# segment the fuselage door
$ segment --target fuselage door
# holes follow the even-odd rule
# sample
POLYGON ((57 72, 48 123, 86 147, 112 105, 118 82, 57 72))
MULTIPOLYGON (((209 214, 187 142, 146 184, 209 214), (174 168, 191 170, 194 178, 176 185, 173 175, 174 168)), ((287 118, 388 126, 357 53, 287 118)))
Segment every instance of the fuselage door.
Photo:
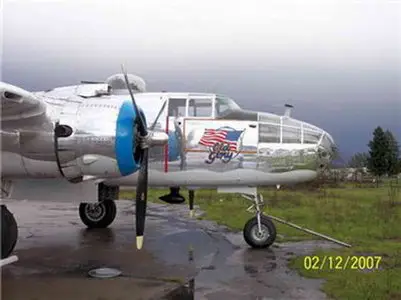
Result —
POLYGON ((167 127, 168 131, 176 130, 177 126, 183 131, 184 118, 199 119, 214 119, 214 99, 213 95, 184 95, 182 96, 175 96, 169 97, 168 102, 168 106, 167 127))
POLYGON ((171 168, 170 162, 178 161, 180 158, 182 153, 181 149, 182 131, 183 123, 183 119, 186 115, 187 111, 187 94, 183 94, 181 95, 169 95, 167 101, 167 114, 166 119, 165 129, 169 136, 168 145, 164 149, 164 172, 169 172, 171 168))
MULTIPOLYGON (((214 95, 209 95, 177 94, 179 95, 169 95, 168 100, 168 104, 166 126, 166 132, 168 132, 169 138, 168 147, 165 151, 165 156, 170 162, 175 161, 181 161, 180 165, 180 169, 184 168, 184 162, 182 161, 184 153, 184 127, 185 119, 189 118, 203 120, 213 119, 214 115, 214 95)), ((167 172, 169 168, 166 161, 164 170, 167 172)))
POLYGON ((186 95, 181 97, 170 97, 168 100, 168 114, 167 116, 168 120, 167 125, 168 131, 175 130, 174 128, 178 125, 182 126, 182 118, 186 116, 187 106, 187 99, 186 95))

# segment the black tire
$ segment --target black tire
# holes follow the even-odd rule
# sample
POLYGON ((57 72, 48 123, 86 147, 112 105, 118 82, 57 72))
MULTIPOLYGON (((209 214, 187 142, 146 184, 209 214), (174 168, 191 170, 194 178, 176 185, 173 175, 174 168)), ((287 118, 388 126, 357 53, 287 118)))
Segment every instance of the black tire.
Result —
POLYGON ((5 205, 1 205, 1 259, 7 258, 11 254, 14 249, 17 242, 18 236, 18 227, 15 219, 13 215, 7 208, 5 205))
POLYGON ((115 219, 117 210, 114 201, 110 200, 106 200, 101 202, 89 203, 80 203, 79 210, 79 215, 83 223, 89 228, 105 228, 109 226, 115 219), (95 213, 91 208, 91 205, 95 205, 93 204, 97 205, 95 213))
POLYGON ((262 232, 263 232, 262 236, 258 237, 258 225, 256 216, 250 219, 245 225, 243 231, 243 235, 246 242, 253 248, 266 248, 272 245, 275 241, 277 232, 276 233, 276 228, 274 224, 268 217, 261 215, 261 222, 262 232))

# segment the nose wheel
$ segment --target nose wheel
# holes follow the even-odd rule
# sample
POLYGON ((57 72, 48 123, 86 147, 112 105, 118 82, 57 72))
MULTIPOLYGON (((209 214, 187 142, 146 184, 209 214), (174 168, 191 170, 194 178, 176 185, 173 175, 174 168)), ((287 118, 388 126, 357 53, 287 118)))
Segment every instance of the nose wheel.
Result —
POLYGON ((268 217, 263 215, 264 200, 262 195, 256 193, 252 195, 242 194, 242 198, 243 197, 255 203, 246 210, 250 212, 254 211, 256 212, 256 216, 250 219, 245 225, 243 229, 243 235, 244 239, 251 247, 256 248, 266 248, 272 245, 276 238, 277 233, 276 228, 273 222, 268 217))
POLYGON ((247 243, 249 245, 254 248, 266 248, 272 245, 276 238, 276 228, 274 224, 268 217, 261 215, 252 218, 246 223, 243 229, 243 235, 244 239, 247 243))

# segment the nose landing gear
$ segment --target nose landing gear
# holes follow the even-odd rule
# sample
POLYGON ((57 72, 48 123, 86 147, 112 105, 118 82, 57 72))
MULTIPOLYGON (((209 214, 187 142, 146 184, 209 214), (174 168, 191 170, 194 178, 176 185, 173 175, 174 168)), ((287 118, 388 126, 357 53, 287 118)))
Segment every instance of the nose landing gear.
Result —
POLYGON ((253 203, 247 210, 247 211, 256 213, 255 217, 251 218, 245 225, 243 229, 243 236, 248 245, 254 248, 266 248, 272 245, 276 238, 277 233, 276 228, 272 220, 299 230, 319 237, 346 247, 351 247, 351 245, 345 243, 323 234, 311 230, 271 215, 263 214, 264 203, 263 196, 257 193, 257 187, 225 187, 221 188, 218 188, 218 193, 236 193, 241 194, 241 196, 253 202, 253 203))
POLYGON ((263 209, 264 205, 263 198, 261 194, 250 195, 242 194, 242 198, 243 197, 254 202, 255 203, 246 210, 249 211, 256 210, 256 216, 250 219, 245 225, 243 229, 243 236, 248 245, 254 248, 266 248, 272 245, 276 238, 277 233, 276 228, 273 222, 268 217, 263 215, 263 209))
POLYGON ((273 220, 280 223, 321 238, 346 247, 351 247, 351 245, 328 236, 311 230, 271 215, 263 215, 263 210, 264 204, 263 197, 260 193, 258 196, 256 189, 255 192, 251 194, 242 194, 243 197, 254 202, 246 211, 256 211, 256 216, 249 220, 244 227, 243 232, 245 241, 253 248, 267 248, 276 240, 276 228, 274 224, 271 220, 273 220))

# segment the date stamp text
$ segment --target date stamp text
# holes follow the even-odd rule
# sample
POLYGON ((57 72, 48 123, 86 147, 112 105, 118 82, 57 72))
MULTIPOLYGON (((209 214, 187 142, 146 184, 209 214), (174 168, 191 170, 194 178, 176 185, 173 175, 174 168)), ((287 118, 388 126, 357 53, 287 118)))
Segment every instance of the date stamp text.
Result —
POLYGON ((332 256, 328 255, 322 256, 318 256, 305 256, 303 260, 303 265, 304 269, 309 270, 348 270, 346 269, 355 270, 375 270, 379 269, 382 258, 381 256, 332 256))

